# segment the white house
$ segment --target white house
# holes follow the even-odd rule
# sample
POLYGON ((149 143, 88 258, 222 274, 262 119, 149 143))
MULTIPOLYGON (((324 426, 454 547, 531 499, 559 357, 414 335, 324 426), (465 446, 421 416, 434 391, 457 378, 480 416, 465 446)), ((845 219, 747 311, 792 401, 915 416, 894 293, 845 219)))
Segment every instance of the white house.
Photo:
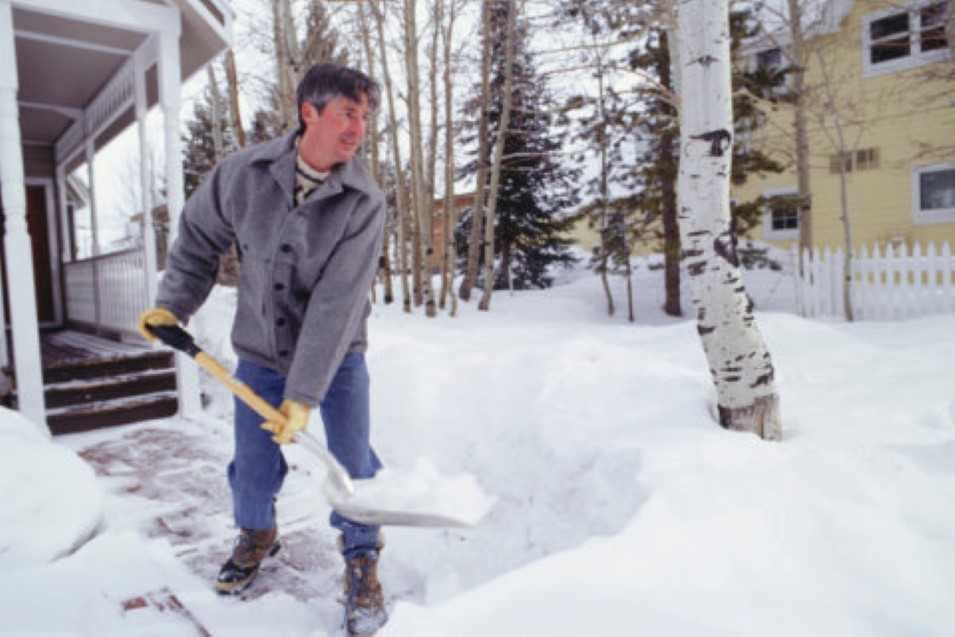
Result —
MULTIPOLYGON (((231 45, 233 12, 222 0, 0 0, 0 203, 2 207, 4 279, 0 283, 0 323, 10 339, 0 338, 0 364, 11 367, 16 378, 18 410, 44 430, 46 422, 40 352, 39 326, 56 326, 72 321, 100 326, 120 334, 131 331, 139 312, 152 303, 155 286, 155 239, 149 213, 157 203, 150 200, 148 144, 164 148, 165 165, 152 168, 163 172, 172 227, 183 205, 180 129, 180 90, 183 82, 231 45), (146 217, 142 246, 112 255, 99 254, 96 238, 98 213, 94 171, 102 166, 94 160, 99 149, 129 127, 136 127, 139 137, 141 209, 146 217), (77 259, 74 212, 82 206, 93 258, 77 259), (163 139, 147 141, 146 113, 154 105, 161 111, 163 139)), ((179 408, 186 413, 198 407, 197 383, 181 376, 195 373, 191 365, 179 365, 179 408)), ((129 179, 127 172, 116 179, 129 179)))

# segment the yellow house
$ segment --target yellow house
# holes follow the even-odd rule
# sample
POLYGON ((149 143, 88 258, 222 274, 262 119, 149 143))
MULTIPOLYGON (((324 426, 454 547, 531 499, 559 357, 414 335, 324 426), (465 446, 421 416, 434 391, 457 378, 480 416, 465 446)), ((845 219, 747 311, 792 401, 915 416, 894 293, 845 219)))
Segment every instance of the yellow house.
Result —
MULTIPOLYGON (((842 220, 843 196, 851 225, 853 247, 948 242, 955 245, 955 35, 945 32, 954 22, 946 14, 949 1, 824 0, 816 16, 806 16, 806 115, 810 161, 811 237, 813 246, 822 249, 844 247, 845 237, 842 220), (846 172, 840 170, 840 156, 846 172)), ((747 183, 732 192, 739 201, 796 194, 797 181, 794 158, 793 109, 790 105, 765 103, 766 123, 751 133, 749 142, 790 167, 785 173, 750 177, 747 183)), ((798 215, 791 207, 770 205, 754 237, 786 248, 799 238, 798 215)), ((755 65, 786 66, 792 39, 783 27, 776 36, 767 35, 748 45, 748 62, 755 65)))

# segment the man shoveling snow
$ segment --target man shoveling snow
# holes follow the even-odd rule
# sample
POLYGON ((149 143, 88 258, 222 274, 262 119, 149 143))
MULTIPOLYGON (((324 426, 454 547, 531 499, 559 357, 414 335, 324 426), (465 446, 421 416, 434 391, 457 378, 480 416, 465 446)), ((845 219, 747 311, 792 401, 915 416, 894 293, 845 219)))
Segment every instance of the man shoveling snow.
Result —
MULTIPOLYGON (((189 319, 206 299, 215 281, 220 257, 235 243, 242 263, 232 341, 240 360, 235 377, 280 411, 281 416, 267 420, 239 399, 235 407, 235 453, 228 469, 235 519, 240 532, 233 551, 218 575, 215 587, 228 594, 249 586, 263 559, 279 551, 275 500, 288 470, 280 445, 290 443, 307 426, 312 408, 320 408, 329 451, 353 478, 372 478, 382 465, 370 444, 368 373, 365 362, 368 297, 379 256, 384 220, 385 197, 355 155, 365 134, 368 118, 379 105, 379 84, 357 70, 330 64, 313 65, 297 88, 299 128, 292 134, 237 152, 215 167, 186 204, 158 293, 157 306, 142 313, 139 330, 152 341, 151 327, 174 326, 189 319)), ((333 510, 330 524, 340 531, 339 546, 345 562, 345 626, 351 635, 373 634, 388 619, 376 570, 382 546, 379 526, 355 521, 333 510)))

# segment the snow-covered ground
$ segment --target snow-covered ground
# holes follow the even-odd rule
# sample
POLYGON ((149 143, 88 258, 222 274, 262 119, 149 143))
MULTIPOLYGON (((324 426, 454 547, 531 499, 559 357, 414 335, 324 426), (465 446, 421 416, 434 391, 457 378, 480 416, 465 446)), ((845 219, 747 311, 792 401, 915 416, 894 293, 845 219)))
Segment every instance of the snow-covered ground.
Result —
MULTIPOLYGON (((616 288, 617 317, 607 317, 600 281, 584 271, 566 275, 549 291, 495 294, 488 314, 461 303, 458 318, 405 315, 398 306, 376 305, 370 327, 374 441, 389 466, 410 467, 423 458, 445 474, 471 473, 498 502, 479 526, 466 530, 389 529, 381 570, 393 616, 381 637, 589 637, 596 635, 773 635, 894 636, 955 635, 955 317, 948 315, 901 322, 847 324, 804 320, 792 315, 792 287, 779 272, 748 273, 761 331, 775 359, 783 416, 783 442, 771 444, 715 425, 712 387, 693 322, 662 316, 661 272, 641 268, 635 286, 636 324, 626 322, 623 289, 616 288)), ((218 597, 210 583, 230 547, 231 529, 224 465, 230 452, 230 396, 210 379, 203 380, 209 406, 201 423, 176 418, 46 441, 13 411, 0 414, 0 635, 284 635, 339 636, 339 563, 318 488, 322 473, 302 448, 288 451, 293 469, 278 507, 285 547, 242 598, 218 597)), ((231 294, 218 289, 192 327, 211 354, 233 365, 227 341, 231 294)))

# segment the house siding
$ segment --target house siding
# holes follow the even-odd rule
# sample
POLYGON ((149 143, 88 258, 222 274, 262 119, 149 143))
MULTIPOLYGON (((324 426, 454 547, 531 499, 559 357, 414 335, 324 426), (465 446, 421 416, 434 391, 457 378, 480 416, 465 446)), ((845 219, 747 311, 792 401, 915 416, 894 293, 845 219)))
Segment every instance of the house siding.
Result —
MULTIPOLYGON (((847 176, 848 205, 855 248, 874 243, 955 242, 955 223, 915 224, 912 219, 913 168, 955 162, 955 110, 950 99, 955 87, 951 81, 932 80, 930 75, 955 62, 950 60, 906 70, 864 77, 863 17, 885 6, 874 1, 857 2, 838 33, 813 38, 807 43, 812 51, 806 74, 807 86, 819 86, 823 80, 820 58, 832 61, 827 67, 843 116, 852 121, 846 128, 847 149, 879 149, 879 166, 875 169, 851 172, 847 176)), ((822 249, 841 247, 845 242, 841 214, 839 174, 831 174, 829 156, 837 152, 819 119, 820 108, 811 104, 809 118, 813 245, 822 249)), ((785 155, 772 149, 783 149, 791 156, 792 113, 784 106, 769 114, 767 124, 753 134, 752 144, 782 159, 785 155)), ((751 178, 747 184, 732 191, 738 200, 750 200, 768 190, 796 186, 794 167, 783 174, 751 178)), ((753 233, 755 238, 768 239, 762 228, 753 233)), ((792 240, 776 241, 769 241, 785 248, 792 240)))

